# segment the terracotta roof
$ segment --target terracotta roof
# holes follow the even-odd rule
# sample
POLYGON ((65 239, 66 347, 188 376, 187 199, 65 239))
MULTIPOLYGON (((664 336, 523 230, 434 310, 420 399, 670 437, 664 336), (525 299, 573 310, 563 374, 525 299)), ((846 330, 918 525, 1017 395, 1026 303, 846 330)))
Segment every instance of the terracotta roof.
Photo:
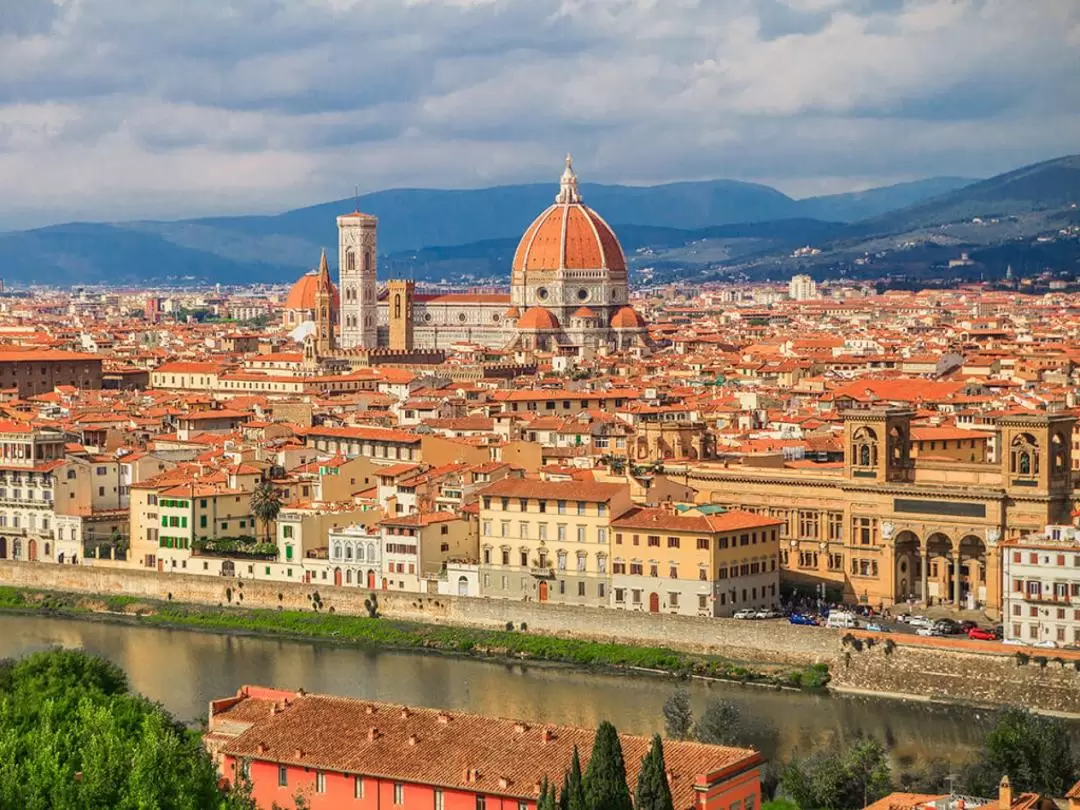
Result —
POLYGON ((560 326, 558 319, 551 311, 543 307, 536 306, 527 309, 517 323, 517 328, 521 330, 558 330, 560 326))
POLYGON ((481 490, 480 494, 484 496, 519 498, 538 498, 573 501, 606 502, 628 489, 627 484, 585 482, 575 481, 542 481, 534 479, 514 478, 505 478, 495 482, 481 490))
MULTIPOLYGON (((318 272, 310 271, 295 282, 288 295, 284 305, 285 309, 294 310, 314 310, 316 305, 316 297, 318 282, 318 272)), ((336 287, 331 281, 332 299, 332 307, 336 309, 339 305, 339 295, 336 287)))
POLYGON ((612 229, 595 211, 580 203, 556 203, 540 214, 526 230, 515 253, 512 265, 512 272, 570 269, 604 269, 625 272, 626 264, 622 250, 612 229))
POLYGON ((662 507, 657 508, 635 507, 613 520, 612 525, 620 528, 659 529, 675 531, 717 533, 781 525, 782 520, 744 511, 736 510, 710 515, 674 512, 662 507))
POLYGON ((615 329, 641 329, 646 328, 646 323, 639 313, 630 306, 624 306, 619 309, 612 318, 610 326, 615 329))
MULTIPOLYGON (((589 729, 526 723, 514 720, 320 695, 295 694, 248 687, 242 688, 271 699, 245 698, 218 711, 211 730, 219 738, 250 724, 233 739, 225 739, 221 751, 225 755, 402 781, 478 791, 486 794, 535 799, 542 779, 558 783, 577 745, 583 767, 587 767, 595 732, 589 729)), ((668 740, 664 744, 665 761, 671 772, 672 796, 676 810, 692 810, 698 801, 694 782, 708 783, 760 766, 763 760, 759 752, 747 749, 668 740)), ((630 790, 634 789, 642 760, 650 745, 649 737, 620 735, 630 790)))

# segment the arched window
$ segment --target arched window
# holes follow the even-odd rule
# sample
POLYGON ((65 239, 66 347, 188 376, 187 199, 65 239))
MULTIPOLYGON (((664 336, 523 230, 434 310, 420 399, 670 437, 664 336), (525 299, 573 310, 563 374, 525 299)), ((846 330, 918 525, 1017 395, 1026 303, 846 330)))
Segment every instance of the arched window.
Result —
POLYGON ((902 466, 906 464, 908 459, 908 447, 904 433, 898 426, 894 426, 890 431, 889 436, 889 452, 891 464, 895 466, 902 466))
POLYGON ((1022 433, 1015 436, 1011 444, 1010 463, 1010 470, 1013 474, 1030 477, 1038 476, 1040 467, 1040 457, 1037 440, 1030 434, 1022 433))
POLYGON ((351 584, 352 580, 352 571, 353 570, 349 569, 346 572, 346 584, 351 584))
POLYGON ((365 249, 363 253, 362 260, 362 272, 367 272, 371 269, 372 259, 371 253, 370 249, 365 249))
POLYGON ((349 271, 356 271, 355 251, 350 248, 346 250, 345 258, 346 270, 349 271))
POLYGON ((351 561, 353 556, 353 548, 351 544, 345 544, 345 559, 351 561))
POLYGON ((853 466, 869 468, 877 466, 878 440, 876 434, 870 427, 862 426, 855 430, 852 436, 852 444, 851 451, 853 466))
POLYGON ((363 544, 357 544, 357 561, 362 563, 365 559, 365 552, 363 544))
POLYGON ((342 548, 340 543, 335 543, 334 548, 334 560, 340 560, 342 556, 342 548))
POLYGON ((1052 470, 1056 473, 1064 471, 1067 467, 1067 440, 1059 433, 1055 433, 1052 438, 1051 443, 1051 452, 1052 470))
POLYGON ((373 562, 376 558, 375 552, 375 548, 374 544, 368 544, 368 560, 373 562))
POLYGON ((401 319, 401 298, 400 294, 395 294, 394 299, 394 319, 401 319))

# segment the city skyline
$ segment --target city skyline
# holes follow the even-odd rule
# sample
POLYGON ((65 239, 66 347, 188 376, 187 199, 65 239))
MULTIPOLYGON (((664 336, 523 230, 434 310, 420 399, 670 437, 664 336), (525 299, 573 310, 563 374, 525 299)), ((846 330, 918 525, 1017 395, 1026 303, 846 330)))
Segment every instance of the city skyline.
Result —
POLYGON ((21 1, 6 10, 0 41, 0 181, 19 191, 0 205, 0 230, 75 219, 151 218, 276 211, 390 187, 474 187, 547 179, 553 161, 570 148, 595 182, 651 183, 712 177, 761 181, 798 198, 945 174, 980 177, 1072 151, 1080 133, 1079 94, 1071 80, 1080 36, 1080 9, 1070 2, 867 2, 823 0, 662 7, 656 3, 380 2, 245 3, 231 5, 157 3, 136 13, 110 0, 55 4, 21 1))

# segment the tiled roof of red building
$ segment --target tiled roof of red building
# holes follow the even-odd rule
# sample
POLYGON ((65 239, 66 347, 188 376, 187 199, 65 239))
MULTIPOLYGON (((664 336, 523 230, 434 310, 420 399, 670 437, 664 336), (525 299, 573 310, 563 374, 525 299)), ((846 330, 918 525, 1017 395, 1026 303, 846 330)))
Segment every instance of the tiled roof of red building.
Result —
POLYGON ((775 526, 783 523, 778 519, 739 510, 710 515, 688 512, 676 512, 662 507, 656 508, 634 507, 621 515, 613 521, 613 525, 620 528, 649 529, 714 533, 775 526))
POLYGON ((571 481, 541 481, 534 479, 512 478, 504 478, 489 485, 479 492, 484 496, 519 498, 543 498, 561 500, 599 502, 607 502, 617 495, 627 490, 626 484, 571 481))
MULTIPOLYGON (((226 755, 410 782, 476 791, 486 794, 535 799, 544 777, 557 784, 569 764, 575 744, 585 768, 591 753, 594 730, 528 723, 508 719, 372 702, 351 698, 279 692, 244 686, 258 697, 244 698, 216 715, 223 733, 252 724, 233 739, 225 739, 221 750, 226 755), (469 781, 469 771, 475 771, 475 781, 469 781)), ((667 740, 664 745, 665 761, 671 773, 671 793, 676 810, 691 810, 697 803, 694 781, 720 778, 759 766, 764 760, 753 750, 667 740)), ((629 785, 633 789, 642 760, 650 745, 649 737, 620 735, 629 785)))

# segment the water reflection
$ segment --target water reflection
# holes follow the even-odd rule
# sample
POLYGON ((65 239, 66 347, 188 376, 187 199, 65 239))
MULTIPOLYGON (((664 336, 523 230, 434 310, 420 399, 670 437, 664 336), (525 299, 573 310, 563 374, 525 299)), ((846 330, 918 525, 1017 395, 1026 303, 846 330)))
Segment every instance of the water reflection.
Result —
MULTIPOLYGON (((668 679, 598 674, 566 667, 489 662, 415 653, 321 646, 316 644, 38 617, 0 616, 0 658, 51 646, 80 647, 113 660, 125 669, 135 689, 162 704, 184 721, 204 717, 209 700, 234 693, 241 684, 254 683, 395 702, 471 711, 533 720, 593 726, 608 718, 626 732, 643 733, 663 730, 661 706, 673 687, 668 679)), ((782 692, 754 687, 694 682, 689 685, 695 710, 700 711, 711 694, 728 699, 739 705, 754 744, 771 758, 835 746, 861 735, 873 735, 890 746, 899 762, 921 762, 932 756, 962 760, 977 745, 987 727, 985 713, 927 704, 782 692)))

